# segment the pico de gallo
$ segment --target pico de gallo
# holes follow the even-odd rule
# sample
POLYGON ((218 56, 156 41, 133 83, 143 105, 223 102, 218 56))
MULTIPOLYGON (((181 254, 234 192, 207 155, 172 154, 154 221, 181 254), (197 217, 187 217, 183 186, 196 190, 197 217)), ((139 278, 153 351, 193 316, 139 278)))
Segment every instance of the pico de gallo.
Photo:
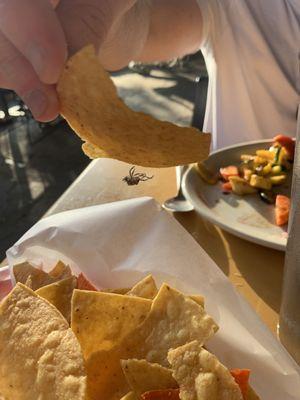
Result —
POLYGON ((295 144, 295 139, 281 134, 274 137, 273 142, 269 149, 258 149, 255 154, 242 154, 240 165, 228 165, 220 168, 217 174, 208 170, 202 162, 195 165, 197 171, 201 177, 206 183, 214 185, 221 179, 222 183, 221 187, 224 194, 232 193, 241 196, 257 193, 264 202, 275 205, 275 221, 278 226, 282 226, 288 222, 290 206, 290 199, 286 196, 275 192, 274 188, 284 184, 286 182, 288 173, 292 168, 294 158, 295 144))

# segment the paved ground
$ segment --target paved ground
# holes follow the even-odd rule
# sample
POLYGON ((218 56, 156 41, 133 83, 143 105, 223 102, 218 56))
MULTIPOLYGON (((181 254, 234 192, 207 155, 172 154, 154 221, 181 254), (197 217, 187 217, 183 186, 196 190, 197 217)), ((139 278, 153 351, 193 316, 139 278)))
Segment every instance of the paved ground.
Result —
MULTIPOLYGON (((5 256, 5 251, 41 217, 82 171, 87 165, 89 161, 81 151, 81 142, 71 131, 63 120, 54 126, 48 125, 42 128, 33 120, 22 117, 17 117, 10 124, 0 127, 0 262, 5 256)), ((195 77, 199 72, 204 70, 202 59, 198 56, 193 58, 181 67, 171 68, 153 68, 149 76, 140 74, 127 69, 114 75, 114 80, 118 88, 119 93, 130 107, 153 115, 159 119, 169 120, 179 124, 186 125, 190 124, 192 114, 195 91, 195 77)))

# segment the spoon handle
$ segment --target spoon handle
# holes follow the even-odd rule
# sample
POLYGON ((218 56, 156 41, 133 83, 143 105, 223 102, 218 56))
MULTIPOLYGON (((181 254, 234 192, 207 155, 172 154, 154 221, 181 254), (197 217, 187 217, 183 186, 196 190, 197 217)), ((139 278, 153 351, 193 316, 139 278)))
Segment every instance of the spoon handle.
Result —
POLYGON ((184 174, 188 168, 188 166, 186 165, 182 166, 177 166, 176 169, 176 175, 177 187, 178 195, 182 194, 182 182, 184 174))

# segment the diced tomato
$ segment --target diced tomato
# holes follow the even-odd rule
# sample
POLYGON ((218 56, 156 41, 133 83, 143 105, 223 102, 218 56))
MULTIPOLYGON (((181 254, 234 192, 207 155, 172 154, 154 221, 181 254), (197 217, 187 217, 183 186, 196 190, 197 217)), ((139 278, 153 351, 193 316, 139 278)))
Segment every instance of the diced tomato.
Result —
POLYGON ((291 137, 285 135, 280 134, 276 136, 275 136, 273 140, 278 143, 283 147, 285 148, 287 152, 290 159, 292 160, 294 159, 295 145, 295 140, 291 137))
POLYGON ((226 166, 228 167, 220 168, 220 173, 222 177, 225 181, 228 181, 230 176, 239 176, 239 172, 237 167, 235 166, 226 166))
POLYGON ((140 399, 143 400, 180 400, 179 395, 179 389, 169 389, 165 390, 158 390, 145 392, 145 393, 141 395, 140 399))
POLYGON ((77 288, 81 290, 98 291, 98 289, 83 275, 85 274, 80 273, 77 279, 77 288))
POLYGON ((250 370, 246 369, 232 369, 230 372, 236 382, 239 386, 243 396, 244 400, 246 400, 248 392, 249 386, 249 382, 250 370))
POLYGON ((289 218, 290 204, 290 199, 286 196, 282 195, 278 195, 276 196, 275 209, 275 213, 276 225, 281 226, 287 223, 289 218))
POLYGON ((230 182, 226 182, 222 184, 222 191, 226 193, 230 193, 232 190, 232 184, 230 182))

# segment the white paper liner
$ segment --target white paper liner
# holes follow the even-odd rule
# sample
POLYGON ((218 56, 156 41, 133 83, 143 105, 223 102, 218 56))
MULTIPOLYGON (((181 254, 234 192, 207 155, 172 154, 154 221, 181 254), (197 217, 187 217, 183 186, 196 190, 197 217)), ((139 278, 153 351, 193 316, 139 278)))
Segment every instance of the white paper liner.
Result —
POLYGON ((251 383, 263 400, 300 400, 300 369, 282 346, 262 322, 254 311, 238 293, 223 273, 178 222, 170 216, 151 198, 139 198, 129 200, 64 212, 41 220, 26 233, 7 253, 9 264, 12 265, 25 259, 47 271, 60 259, 69 264, 75 272, 82 271, 98 288, 111 287, 128 287, 147 274, 152 273, 158 282, 166 281, 171 285, 190 294, 201 294, 205 296, 206 309, 220 326, 220 330, 207 346, 229 368, 251 368, 251 383))

